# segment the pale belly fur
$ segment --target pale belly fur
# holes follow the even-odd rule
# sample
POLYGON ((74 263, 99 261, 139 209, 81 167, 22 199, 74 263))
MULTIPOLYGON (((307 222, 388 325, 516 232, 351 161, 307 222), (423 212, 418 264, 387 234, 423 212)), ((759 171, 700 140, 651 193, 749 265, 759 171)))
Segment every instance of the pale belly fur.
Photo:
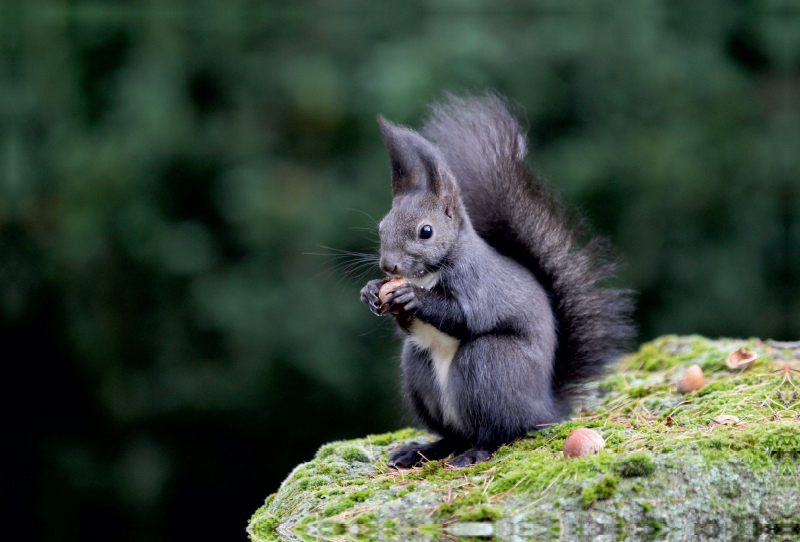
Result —
POLYGON ((416 319, 412 322, 410 329, 410 340, 420 348, 429 351, 440 392, 440 404, 445 421, 456 427, 461 427, 460 419, 448 394, 448 375, 451 364, 460 344, 459 340, 442 332, 431 325, 416 319))

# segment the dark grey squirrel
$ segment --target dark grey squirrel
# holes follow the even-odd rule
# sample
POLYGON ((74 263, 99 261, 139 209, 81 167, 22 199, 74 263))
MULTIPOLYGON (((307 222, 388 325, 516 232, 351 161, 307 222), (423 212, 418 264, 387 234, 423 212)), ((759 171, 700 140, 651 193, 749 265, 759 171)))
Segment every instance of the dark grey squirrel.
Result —
POLYGON ((611 362, 619 358, 633 337, 631 293, 606 285, 615 268, 605 240, 595 235, 586 240, 586 227, 526 166, 527 145, 524 131, 504 99, 492 93, 461 98, 451 96, 434 106, 419 132, 378 118, 391 165, 392 208, 380 223, 380 268, 388 275, 407 279, 382 303, 377 296, 383 280, 371 280, 361 291, 361 300, 377 315, 392 315, 405 337, 401 360, 403 387, 408 403, 424 425, 442 439, 425 445, 413 442, 393 450, 388 463, 402 468, 456 454, 447 464, 460 467, 488 459, 497 448, 543 426, 568 418, 586 380, 601 375, 611 362))

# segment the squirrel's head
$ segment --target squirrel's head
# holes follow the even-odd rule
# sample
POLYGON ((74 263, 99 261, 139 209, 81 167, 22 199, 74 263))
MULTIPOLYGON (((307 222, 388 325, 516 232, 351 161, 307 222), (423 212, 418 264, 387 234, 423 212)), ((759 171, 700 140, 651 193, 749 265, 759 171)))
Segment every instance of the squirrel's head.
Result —
POLYGON ((380 267, 386 274, 408 278, 418 278, 437 271, 447 264, 460 232, 467 218, 459 196, 458 186, 452 173, 440 151, 431 143, 413 130, 393 124, 379 116, 382 134, 390 158, 393 201, 391 210, 380 223, 381 256, 380 267))

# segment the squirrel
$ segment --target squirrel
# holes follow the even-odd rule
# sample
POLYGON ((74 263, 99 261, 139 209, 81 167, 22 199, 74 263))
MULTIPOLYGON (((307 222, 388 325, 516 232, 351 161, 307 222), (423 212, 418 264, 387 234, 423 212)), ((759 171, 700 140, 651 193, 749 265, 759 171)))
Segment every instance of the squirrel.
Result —
POLYGON ((503 97, 489 93, 477 96, 453 97, 433 105, 419 132, 377 117, 391 164, 392 208, 379 224, 381 270, 389 276, 407 279, 382 302, 377 295, 385 279, 372 280, 361 291, 361 299, 375 315, 393 317, 405 338, 401 354, 402 384, 407 402, 423 424, 442 438, 427 444, 412 442, 390 452, 389 465, 404 468, 456 454, 447 464, 459 468, 489 459, 498 448, 544 425, 567 420, 586 380, 602 375, 609 364, 620 357, 634 335, 631 292, 605 285, 616 269, 605 240, 597 235, 587 236, 582 220, 566 207, 526 165, 527 145, 524 131, 503 97))

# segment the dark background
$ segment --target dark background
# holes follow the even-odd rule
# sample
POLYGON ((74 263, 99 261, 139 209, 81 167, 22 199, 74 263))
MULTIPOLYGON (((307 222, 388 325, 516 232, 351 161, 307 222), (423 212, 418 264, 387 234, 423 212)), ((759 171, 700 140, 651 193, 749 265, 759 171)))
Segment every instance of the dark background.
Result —
POLYGON ((405 1, 54 1, 0 2, 0 352, 4 402, 2 475, 4 532, 22 529, 27 539, 93 541, 244 540, 246 520, 296 463, 307 459, 326 441, 391 430, 408 423, 398 398, 397 342, 390 327, 358 304, 358 290, 378 269, 338 269, 334 250, 376 251, 374 222, 390 208, 389 171, 375 116, 415 125, 441 93, 496 89, 524 107, 530 127, 531 162, 617 246, 625 265, 620 278, 637 289, 640 341, 670 332, 797 339, 800 334, 800 4, 796 1, 405 1))

